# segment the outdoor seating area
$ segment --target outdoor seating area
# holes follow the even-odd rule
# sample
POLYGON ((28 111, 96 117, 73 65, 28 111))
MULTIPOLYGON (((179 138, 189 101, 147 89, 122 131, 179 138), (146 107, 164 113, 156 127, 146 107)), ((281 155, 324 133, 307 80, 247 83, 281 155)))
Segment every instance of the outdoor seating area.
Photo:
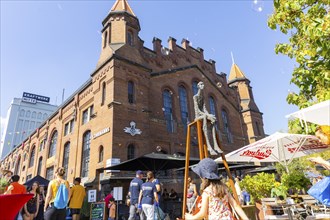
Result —
POLYGON ((293 196, 284 200, 276 200, 276 198, 261 198, 262 205, 262 209, 265 219, 286 219, 290 220, 309 219, 309 220, 316 219, 330 219, 330 214, 329 207, 324 206, 326 205, 321 204, 314 198, 309 195, 293 195, 293 196), (303 201, 299 203, 295 202, 294 199, 300 199, 303 201))

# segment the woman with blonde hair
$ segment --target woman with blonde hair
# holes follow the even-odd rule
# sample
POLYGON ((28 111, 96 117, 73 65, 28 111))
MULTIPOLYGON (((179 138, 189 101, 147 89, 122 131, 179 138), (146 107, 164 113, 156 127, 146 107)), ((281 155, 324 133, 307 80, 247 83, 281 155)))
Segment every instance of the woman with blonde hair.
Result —
MULTIPOLYGON (((45 212, 44 217, 45 220, 64 220, 66 217, 66 207, 62 208, 63 207, 55 207, 54 202, 57 195, 58 190, 61 189, 61 185, 63 184, 66 188, 68 193, 69 189, 69 182, 65 180, 64 181, 65 169, 62 167, 58 167, 55 173, 55 178, 49 182, 47 193, 45 201, 44 212, 45 212)), ((69 201, 66 201, 66 205, 67 203, 69 201)), ((68 195, 67 198, 68 200, 68 195)))
POLYGON ((215 161, 209 158, 205 158, 199 162, 197 166, 191 169, 202 179, 201 189, 202 193, 202 201, 201 208, 197 214, 193 215, 187 213, 185 216, 185 220, 197 220, 205 218, 206 219, 212 219, 230 220, 234 219, 231 209, 231 206, 240 217, 240 218, 244 220, 248 220, 248 218, 240 206, 236 202, 235 200, 229 192, 226 185, 220 181, 220 178, 217 173, 218 166, 215 161))

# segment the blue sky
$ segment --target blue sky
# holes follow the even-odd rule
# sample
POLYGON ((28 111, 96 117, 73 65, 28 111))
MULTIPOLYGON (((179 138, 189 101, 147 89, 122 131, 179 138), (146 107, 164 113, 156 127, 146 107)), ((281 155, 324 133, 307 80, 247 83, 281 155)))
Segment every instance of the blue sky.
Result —
MULTIPOLYGON (((270 30, 267 26, 267 20, 273 9, 272 1, 259 1, 256 8, 252 0, 236 1, 197 1, 184 0, 180 1, 132 0, 128 2, 139 19, 141 27, 140 36, 145 42, 145 46, 152 48, 152 37, 158 37, 163 41, 163 45, 167 47, 167 40, 170 36, 176 38, 179 44, 183 38, 188 38, 193 47, 200 47, 204 49, 205 60, 212 59, 216 61, 217 72, 229 73, 232 64, 231 53, 233 51, 235 62, 250 80, 256 102, 263 115, 265 132, 269 134, 279 131, 287 131, 287 121, 285 115, 297 110, 296 106, 291 106, 286 103, 286 97, 289 91, 295 90, 294 86, 289 83, 295 63, 286 56, 274 54, 275 43, 288 41, 288 37, 277 31, 270 30), (263 8, 260 12, 257 7, 263 8)), ((114 0, 94 1, 5 1, 1 0, 1 120, 3 125, 11 100, 15 97, 21 97, 24 91, 51 97, 51 104, 61 104, 62 89, 65 88, 65 98, 71 95, 82 83, 86 81, 95 67, 100 54, 102 21, 114 4, 114 0)))

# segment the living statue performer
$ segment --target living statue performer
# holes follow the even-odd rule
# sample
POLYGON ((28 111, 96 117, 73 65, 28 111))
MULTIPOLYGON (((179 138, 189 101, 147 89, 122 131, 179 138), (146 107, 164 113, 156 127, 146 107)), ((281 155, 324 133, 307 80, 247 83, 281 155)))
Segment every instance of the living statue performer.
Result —
POLYGON ((222 151, 219 147, 217 143, 216 136, 216 126, 215 128, 216 119, 215 115, 209 113, 206 108, 204 101, 204 97, 203 96, 202 91, 204 88, 204 83, 202 82, 197 83, 198 90, 197 94, 193 96, 194 104, 195 116, 195 120, 199 120, 202 119, 203 121, 203 131, 205 136, 207 148, 211 155, 217 155, 217 153, 222 153, 222 151), (211 146, 208 135, 207 123, 208 119, 211 123, 212 134, 213 136, 214 150, 211 146))

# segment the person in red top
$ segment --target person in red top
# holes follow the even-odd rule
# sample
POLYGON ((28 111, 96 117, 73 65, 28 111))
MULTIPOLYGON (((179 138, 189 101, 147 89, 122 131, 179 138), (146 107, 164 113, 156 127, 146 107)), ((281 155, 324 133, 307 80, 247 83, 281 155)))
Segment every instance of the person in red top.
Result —
POLYGON ((110 198, 111 200, 113 197, 113 191, 111 191, 104 199, 106 210, 106 215, 108 215, 109 211, 110 198))
MULTIPOLYGON (((18 183, 18 182, 20 178, 21 177, 17 175, 13 175, 11 178, 12 183, 9 185, 5 193, 3 194, 26 194, 26 190, 25 186, 22 186, 24 185, 18 183)), ((18 218, 19 212, 14 219, 17 220, 18 218)))
POLYGON ((112 196, 113 191, 111 191, 110 194, 107 195, 104 199, 104 200, 106 207, 108 207, 110 202, 110 199, 113 198, 113 194, 112 196))
POLYGON ((6 192, 4 193, 7 194, 24 194, 26 193, 26 189, 24 185, 18 183, 18 182, 20 178, 21 177, 17 175, 13 175, 11 178, 12 182, 8 187, 6 192))

